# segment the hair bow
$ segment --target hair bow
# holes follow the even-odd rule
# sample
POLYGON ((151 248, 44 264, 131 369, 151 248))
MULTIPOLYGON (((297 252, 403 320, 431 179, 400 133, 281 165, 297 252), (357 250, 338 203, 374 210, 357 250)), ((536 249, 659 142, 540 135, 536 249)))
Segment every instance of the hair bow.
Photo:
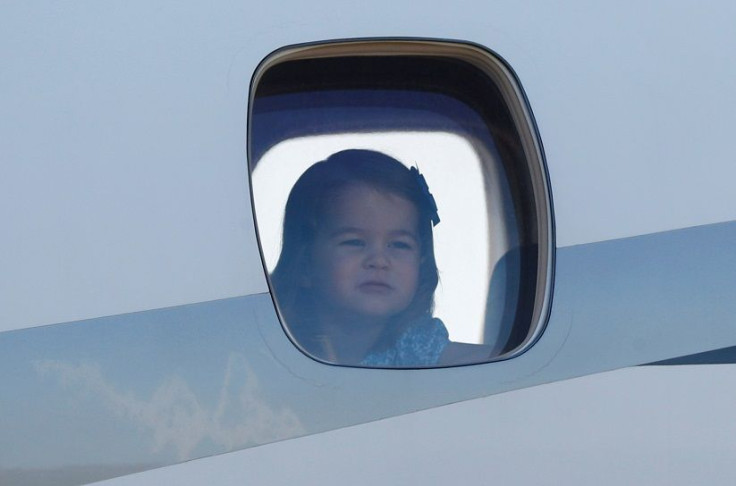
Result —
POLYGON ((430 210, 430 219, 435 227, 440 221, 437 205, 435 199, 429 190, 429 188, 425 178, 419 171, 417 167, 410 167, 410 173, 415 179, 419 187, 427 205, 430 210))

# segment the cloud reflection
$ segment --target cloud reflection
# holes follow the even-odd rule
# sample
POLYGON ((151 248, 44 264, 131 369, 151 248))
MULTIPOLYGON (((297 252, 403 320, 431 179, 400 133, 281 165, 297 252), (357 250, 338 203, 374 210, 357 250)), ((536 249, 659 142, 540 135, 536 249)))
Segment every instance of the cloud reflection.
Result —
POLYGON ((213 406, 206 405, 189 384, 179 376, 173 376, 166 379, 158 386, 148 400, 137 396, 134 390, 122 390, 108 381, 97 364, 75 364, 67 361, 51 360, 36 361, 34 365, 38 374, 54 376, 62 387, 83 392, 100 399, 104 405, 113 415, 129 420, 153 435, 152 452, 159 452, 169 447, 173 448, 179 461, 189 460, 197 456, 196 450, 205 440, 214 443, 218 453, 293 437, 304 434, 304 429, 297 416, 289 408, 275 406, 267 401, 256 374, 242 355, 233 353, 229 356, 222 384, 213 406))

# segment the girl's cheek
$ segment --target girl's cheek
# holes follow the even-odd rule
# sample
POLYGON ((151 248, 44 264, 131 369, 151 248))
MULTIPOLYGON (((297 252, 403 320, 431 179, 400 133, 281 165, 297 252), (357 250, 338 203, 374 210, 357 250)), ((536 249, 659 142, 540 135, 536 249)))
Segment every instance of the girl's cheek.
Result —
POLYGON ((420 261, 420 257, 419 257, 418 253, 411 251, 397 251, 394 257, 403 262, 412 263, 418 265, 420 261))
POLYGON ((350 268, 353 264, 359 260, 356 255, 343 251, 339 251, 341 252, 336 252, 330 260, 330 266, 333 273, 340 273, 341 271, 345 271, 350 268))

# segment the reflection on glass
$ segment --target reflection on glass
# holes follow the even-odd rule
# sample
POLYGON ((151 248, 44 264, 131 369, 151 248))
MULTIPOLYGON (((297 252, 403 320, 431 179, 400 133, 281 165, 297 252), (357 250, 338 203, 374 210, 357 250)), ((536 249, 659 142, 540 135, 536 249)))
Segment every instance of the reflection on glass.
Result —
POLYGON ((282 251, 271 278, 279 308, 293 337, 309 353, 326 361, 340 364, 387 367, 421 367, 447 364, 444 357, 453 354, 454 347, 441 320, 433 316, 434 293, 438 282, 438 272, 434 253, 433 228, 439 221, 437 207, 424 178, 416 168, 408 168, 398 161, 382 153, 368 150, 346 150, 335 154, 309 168, 292 188, 285 209, 282 251))

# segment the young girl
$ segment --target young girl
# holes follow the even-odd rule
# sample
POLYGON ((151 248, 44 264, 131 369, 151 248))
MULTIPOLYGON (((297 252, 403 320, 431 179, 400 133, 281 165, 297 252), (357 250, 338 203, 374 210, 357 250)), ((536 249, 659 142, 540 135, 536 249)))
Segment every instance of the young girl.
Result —
POLYGON ((271 279, 278 306, 293 339, 309 353, 325 361, 342 364, 388 367, 419 367, 437 365, 450 342, 444 324, 432 316, 434 292, 438 282, 438 273, 435 261, 432 229, 439 221, 436 204, 423 178, 415 168, 410 169, 386 154, 365 150, 346 150, 335 154, 309 168, 299 179, 291 191, 285 209, 282 251, 271 279))

